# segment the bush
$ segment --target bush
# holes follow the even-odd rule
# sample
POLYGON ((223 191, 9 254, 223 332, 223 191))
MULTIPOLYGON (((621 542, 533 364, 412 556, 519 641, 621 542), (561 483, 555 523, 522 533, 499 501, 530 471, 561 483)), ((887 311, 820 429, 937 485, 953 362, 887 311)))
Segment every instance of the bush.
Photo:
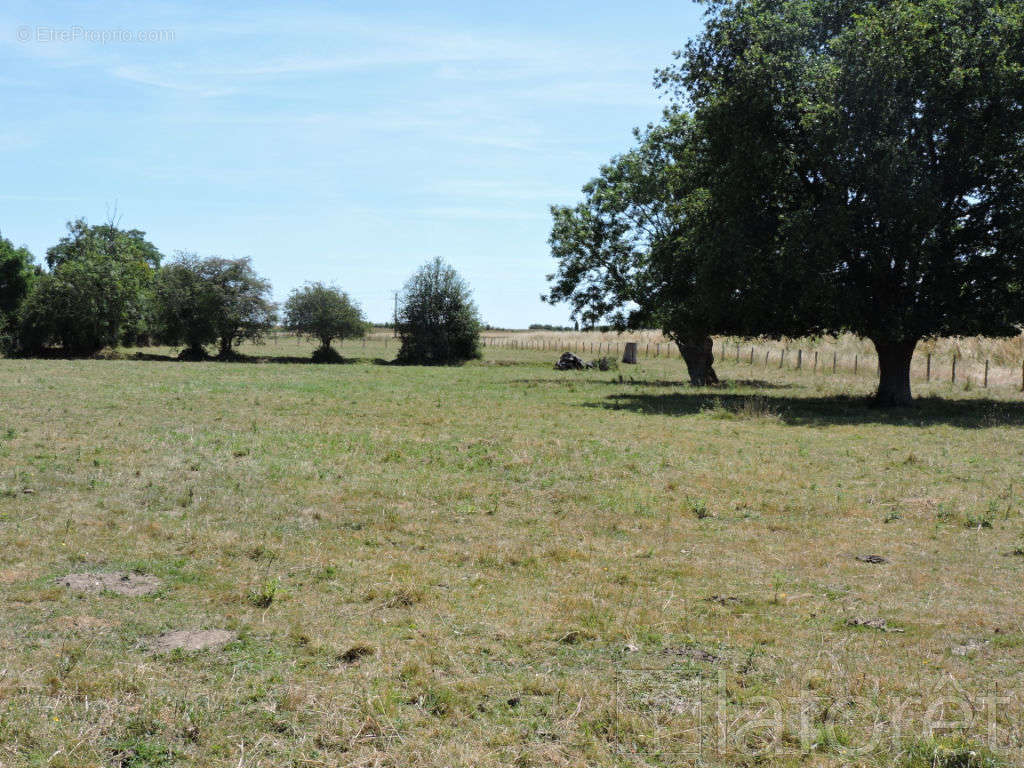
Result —
POLYGON ((437 257, 419 269, 405 285, 397 320, 397 330, 402 343, 396 361, 406 364, 454 364, 481 357, 479 344, 480 320, 468 286, 453 268, 437 257))

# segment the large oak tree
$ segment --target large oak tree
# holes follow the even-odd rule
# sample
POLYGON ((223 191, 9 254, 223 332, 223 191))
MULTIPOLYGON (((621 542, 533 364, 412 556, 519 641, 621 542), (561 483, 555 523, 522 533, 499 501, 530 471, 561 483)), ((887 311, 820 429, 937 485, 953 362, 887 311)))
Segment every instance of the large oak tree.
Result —
POLYGON ((690 352, 698 373, 704 361, 694 358, 694 344, 709 333, 776 336, 851 331, 874 341, 881 365, 877 401, 884 405, 910 403, 909 361, 919 339, 941 335, 1015 335, 1024 319, 1024 2, 991 0, 730 0, 709 5, 706 28, 656 79, 673 100, 664 121, 639 135, 639 146, 602 169, 577 207, 554 208, 553 253, 560 262, 549 299, 570 301, 577 316, 589 322, 603 317, 623 326, 657 322, 690 352))

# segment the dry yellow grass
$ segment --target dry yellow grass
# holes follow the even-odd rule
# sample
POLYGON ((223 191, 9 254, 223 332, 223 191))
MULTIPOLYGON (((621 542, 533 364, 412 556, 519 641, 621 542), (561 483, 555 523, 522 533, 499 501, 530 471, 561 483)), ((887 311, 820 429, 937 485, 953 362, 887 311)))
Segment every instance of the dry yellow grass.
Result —
MULTIPOLYGON (((375 340, 344 346, 349 365, 0 360, 0 762, 5 766, 336 766, 659 765, 768 766, 919 765, 929 706, 946 701, 932 719, 965 720, 935 735, 991 745, 1005 765, 1021 765, 1024 622, 1020 611, 1024 406, 1018 393, 919 385, 923 400, 911 413, 887 414, 862 405, 871 378, 719 364, 727 385, 703 392, 687 387, 679 359, 658 359, 608 372, 555 373, 552 352, 487 348, 484 360, 456 369, 401 368, 373 363, 396 350, 375 340), (162 589, 145 596, 71 592, 54 581, 67 573, 132 570, 162 578, 162 589), (221 629, 239 633, 227 646, 197 652, 154 653, 153 638, 180 629, 221 629), (850 626, 850 620, 884 620, 884 628, 850 626)), ((307 356, 312 347, 285 339, 246 352, 284 360, 307 356)))

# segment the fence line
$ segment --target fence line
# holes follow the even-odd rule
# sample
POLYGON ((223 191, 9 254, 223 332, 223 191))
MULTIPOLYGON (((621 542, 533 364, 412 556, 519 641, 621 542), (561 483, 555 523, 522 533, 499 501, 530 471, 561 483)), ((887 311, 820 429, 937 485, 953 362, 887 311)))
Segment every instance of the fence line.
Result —
MULTIPOLYGON (((787 361, 787 350, 735 342, 730 346, 723 340, 714 346, 715 362, 727 362, 755 367, 786 369, 808 371, 812 374, 852 374, 856 376, 876 376, 878 372, 878 358, 867 358, 858 353, 844 356, 833 350, 830 363, 821 351, 797 348, 787 361), (763 362, 759 353, 764 350, 763 362)), ((911 378, 927 382, 944 380, 955 386, 990 388, 995 387, 1024 389, 1024 360, 1020 367, 1018 380, 1015 369, 994 367, 990 360, 974 361, 953 355, 946 373, 939 370, 931 352, 914 354, 911 366, 911 378), (972 361, 976 370, 968 369, 972 361)), ((484 346, 497 348, 621 356, 627 341, 590 341, 575 339, 520 338, 515 336, 485 336, 480 337, 484 346)), ((682 357, 675 343, 643 341, 637 343, 638 358, 649 359, 682 357)))

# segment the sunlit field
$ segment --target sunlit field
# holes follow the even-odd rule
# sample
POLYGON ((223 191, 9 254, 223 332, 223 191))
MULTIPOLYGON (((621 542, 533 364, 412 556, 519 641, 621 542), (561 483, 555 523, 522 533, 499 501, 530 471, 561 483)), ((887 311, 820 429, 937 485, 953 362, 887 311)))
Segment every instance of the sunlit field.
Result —
POLYGON ((721 387, 691 389, 679 357, 652 357, 608 371, 556 372, 557 349, 485 347, 483 360, 452 368, 393 367, 394 339, 342 344, 343 365, 309 365, 310 344, 289 337, 242 349, 250 361, 182 363, 167 349, 123 350, 111 360, 0 360, 0 766, 840 766, 1024 765, 1024 617, 1020 603, 1024 569, 1024 400, 1012 377, 1000 387, 915 381, 916 408, 889 412, 865 405, 875 381, 868 373, 749 363, 745 354, 717 362, 721 387), (173 648, 180 630, 219 630, 204 647, 173 648))

